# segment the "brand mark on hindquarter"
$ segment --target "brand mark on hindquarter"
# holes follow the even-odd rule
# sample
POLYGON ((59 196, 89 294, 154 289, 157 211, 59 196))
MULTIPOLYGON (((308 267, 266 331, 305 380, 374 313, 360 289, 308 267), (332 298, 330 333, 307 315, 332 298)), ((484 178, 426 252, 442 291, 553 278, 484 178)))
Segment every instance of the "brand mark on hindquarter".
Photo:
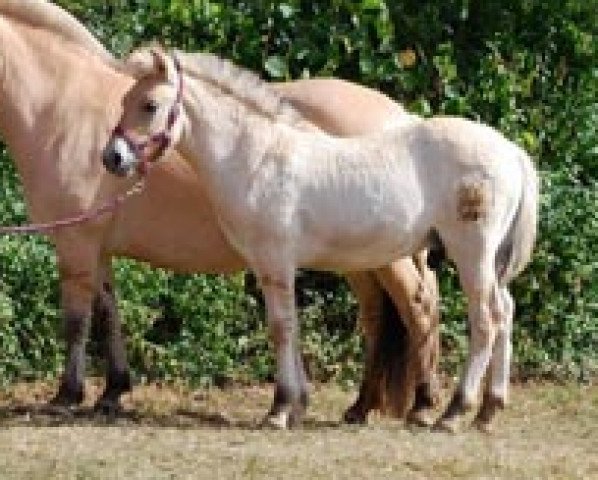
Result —
POLYGON ((463 221, 476 221, 487 216, 489 212, 491 191, 488 180, 477 180, 464 182, 459 186, 457 194, 457 207, 459 219, 463 221))

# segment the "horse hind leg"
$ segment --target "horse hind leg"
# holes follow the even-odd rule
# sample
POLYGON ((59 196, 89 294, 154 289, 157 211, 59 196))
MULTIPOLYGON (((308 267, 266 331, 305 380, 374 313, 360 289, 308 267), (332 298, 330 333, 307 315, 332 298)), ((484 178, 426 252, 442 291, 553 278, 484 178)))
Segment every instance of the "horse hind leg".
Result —
POLYGON ((496 331, 493 319, 492 304, 493 291, 496 287, 497 281, 494 266, 494 257, 495 249, 489 248, 486 242, 478 236, 473 236, 469 239, 460 238, 462 247, 451 255, 457 266, 462 287, 468 299, 468 317, 470 328, 470 344, 468 357, 465 370, 462 375, 460 383, 444 413, 436 424, 437 429, 453 432, 458 430, 467 413, 476 404, 481 382, 490 362, 496 331))
POLYGON ((380 396, 380 387, 383 375, 381 361, 380 341, 381 337, 382 322, 388 321, 384 316, 384 294, 373 274, 369 272, 360 272, 347 275, 348 282, 358 301, 359 308, 358 325, 364 338, 365 346, 365 357, 363 377, 357 399, 344 413, 343 420, 350 424, 365 424, 370 411, 381 407, 382 403, 380 396))
POLYGON ((407 339, 402 346, 406 348, 402 360, 401 368, 390 370, 386 395, 391 400, 395 415, 402 417, 406 415, 408 422, 423 426, 430 426, 432 422, 432 410, 436 402, 437 388, 435 374, 438 352, 438 338, 437 291, 435 283, 435 277, 416 267, 418 263, 406 258, 393 263, 391 267, 378 270, 378 274, 386 290, 392 295, 394 302, 401 310, 401 315, 407 331, 407 339), (395 285, 389 281, 399 277, 402 281, 395 285))
POLYGON ((512 352, 512 342, 511 337, 514 312, 514 302, 507 288, 497 286, 494 291, 493 302, 493 317, 497 330, 494 347, 490 363, 489 376, 480 409, 475 419, 475 424, 480 430, 488 432, 492 430, 492 423, 498 410, 502 409, 506 406, 510 376, 510 364, 512 352))

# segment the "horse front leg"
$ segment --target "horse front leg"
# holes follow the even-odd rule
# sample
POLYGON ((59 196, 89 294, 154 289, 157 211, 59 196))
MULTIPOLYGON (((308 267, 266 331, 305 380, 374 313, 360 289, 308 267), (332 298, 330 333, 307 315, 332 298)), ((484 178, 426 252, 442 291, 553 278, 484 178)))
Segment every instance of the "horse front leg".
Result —
POLYGON ((105 356, 107 362, 105 390, 96 403, 95 409, 105 414, 113 414, 120 409, 120 398, 122 394, 131 390, 132 381, 129 366, 127 361, 125 344, 123 338, 121 322, 114 291, 114 283, 109 259, 104 259, 100 271, 99 291, 94 302, 93 320, 99 328, 105 356))
POLYGON ((277 367, 276 388, 273 403, 269 412, 264 420, 264 424, 278 429, 284 429, 292 427, 298 424, 302 417, 308 401, 307 379, 298 347, 298 326, 294 294, 294 286, 295 274, 294 269, 286 269, 281 272, 274 272, 256 271, 256 275, 261 286, 265 299, 270 338, 275 348, 277 367))
POLYGON ((65 368, 58 392, 55 397, 51 400, 51 404, 61 406, 69 406, 81 403, 84 398, 84 391, 86 348, 92 310, 92 305, 96 291, 97 267, 96 258, 92 255, 61 255, 61 251, 57 247, 60 282, 61 305, 64 317, 65 337, 67 345, 67 355, 65 368))

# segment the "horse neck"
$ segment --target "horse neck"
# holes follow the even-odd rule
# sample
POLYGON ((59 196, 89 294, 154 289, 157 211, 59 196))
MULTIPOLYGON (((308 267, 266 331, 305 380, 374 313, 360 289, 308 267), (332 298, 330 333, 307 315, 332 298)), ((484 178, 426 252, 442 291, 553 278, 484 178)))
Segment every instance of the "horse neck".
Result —
MULTIPOLYGON (((0 96, 2 104, 0 111, 0 127, 2 135, 13 152, 28 151, 33 145, 32 139, 52 133, 46 131, 55 124, 51 118, 57 98, 60 98, 60 86, 69 69, 62 56, 57 54, 59 49, 53 48, 52 40, 46 39, 48 48, 42 47, 44 33, 27 27, 5 21, 0 18, 0 39, 2 46, 2 56, 3 76, 0 88, 0 96)), ((23 168, 25 174, 28 169, 23 168)))
MULTIPOLYGON (((3 74, 0 86, 0 135, 8 146, 21 178, 32 217, 39 219, 53 197, 69 192, 80 198, 83 186, 91 190, 89 181, 91 152, 82 146, 88 140, 90 148, 95 137, 99 143, 97 131, 103 128, 102 122, 108 122, 106 112, 110 104, 115 103, 115 119, 120 103, 116 92, 112 101, 102 94, 109 88, 101 85, 110 81, 110 77, 102 72, 111 70, 102 61, 83 48, 62 39, 53 34, 8 20, 0 15, 0 66, 3 74), (93 118, 92 111, 98 111, 97 118, 93 118), (78 182, 86 176, 88 181, 78 182), (65 165, 68 157, 68 173, 65 165)), ((101 163, 97 162, 97 174, 101 175, 101 163)))
MULTIPOLYGON (((233 177, 238 181, 240 176, 250 175, 253 168, 251 161, 254 156, 257 140, 265 129, 260 126, 269 121, 245 111, 245 107, 229 96, 219 94, 213 87, 204 85, 201 81, 188 81, 186 85, 184 99, 187 122, 179 148, 186 157, 196 159, 196 166, 202 174, 208 175, 211 181, 222 182, 233 177), (234 175, 229 174, 234 170, 234 175), (244 148, 238 148, 242 144, 244 148)), ((264 143, 268 142, 266 137, 264 143)))

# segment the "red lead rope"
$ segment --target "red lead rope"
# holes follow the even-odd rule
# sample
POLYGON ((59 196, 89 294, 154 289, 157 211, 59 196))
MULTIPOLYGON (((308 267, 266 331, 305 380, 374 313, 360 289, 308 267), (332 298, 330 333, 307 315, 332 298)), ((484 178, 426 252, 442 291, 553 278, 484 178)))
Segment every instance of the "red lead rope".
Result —
POLYGON ((138 195, 144 189, 145 183, 144 178, 140 178, 130 189, 123 193, 118 195, 110 201, 90 211, 71 217, 46 223, 30 224, 18 226, 0 226, 0 235, 12 234, 52 233, 63 228, 77 225, 94 220, 103 215, 114 211, 128 199, 133 196, 138 195))

